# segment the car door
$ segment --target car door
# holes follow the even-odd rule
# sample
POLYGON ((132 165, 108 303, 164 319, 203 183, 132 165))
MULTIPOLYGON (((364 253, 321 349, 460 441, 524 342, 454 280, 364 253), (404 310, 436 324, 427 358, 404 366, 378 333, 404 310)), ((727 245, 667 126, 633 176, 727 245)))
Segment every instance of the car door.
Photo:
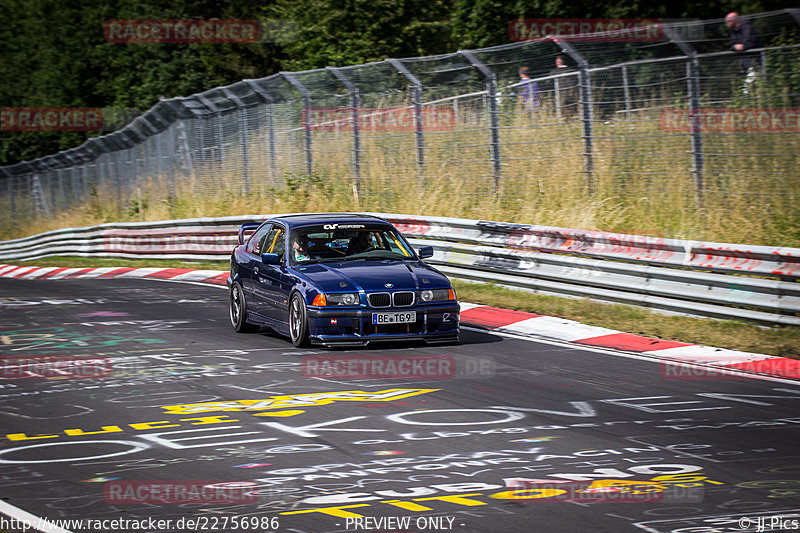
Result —
POLYGON ((256 312, 273 321, 280 321, 282 315, 280 311, 283 301, 282 293, 280 284, 282 272, 285 268, 286 254, 286 228, 276 224, 265 237, 263 242, 262 253, 273 253, 278 254, 280 264, 276 265, 263 264, 260 260, 258 266, 254 271, 254 286, 255 308, 256 312))
POLYGON ((246 243, 244 249, 245 253, 239 263, 238 268, 239 279, 242 286, 249 309, 254 312, 257 312, 256 307, 257 307, 254 295, 255 291, 254 285, 255 281, 254 277, 255 271, 261 263, 261 251, 264 240, 266 236, 272 229, 272 224, 264 224, 257 229, 246 243))

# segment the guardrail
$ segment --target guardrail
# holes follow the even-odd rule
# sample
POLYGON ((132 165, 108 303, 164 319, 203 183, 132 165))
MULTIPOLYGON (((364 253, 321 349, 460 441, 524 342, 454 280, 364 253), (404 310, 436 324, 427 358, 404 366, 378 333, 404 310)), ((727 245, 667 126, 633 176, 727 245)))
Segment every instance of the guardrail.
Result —
MULTIPOLYGON (((703 242, 541 226, 437 217, 373 213, 391 221, 415 246, 432 245, 436 253, 429 261, 454 278, 505 285, 541 293, 629 304, 684 314, 718 318, 750 320, 770 324, 800 325, 800 249, 703 242)), ((64 229, 16 240, 0 242, 0 261, 27 260, 58 255, 133 258, 149 257, 189 260, 225 260, 236 242, 240 223, 264 220, 268 215, 241 216, 135 223, 110 223, 90 227, 64 229)))

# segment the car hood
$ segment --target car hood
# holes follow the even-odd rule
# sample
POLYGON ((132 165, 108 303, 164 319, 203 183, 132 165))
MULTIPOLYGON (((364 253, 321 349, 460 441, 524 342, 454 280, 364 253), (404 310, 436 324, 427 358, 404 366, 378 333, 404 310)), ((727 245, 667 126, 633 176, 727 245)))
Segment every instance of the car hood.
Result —
POLYGON ((393 290, 407 290, 450 287, 450 283, 444 275, 422 262, 406 262, 394 260, 361 260, 331 263, 322 263, 295 268, 298 273, 316 285, 324 292, 346 292, 350 290, 363 290, 367 292, 393 290), (385 286, 392 283, 392 287, 385 286))

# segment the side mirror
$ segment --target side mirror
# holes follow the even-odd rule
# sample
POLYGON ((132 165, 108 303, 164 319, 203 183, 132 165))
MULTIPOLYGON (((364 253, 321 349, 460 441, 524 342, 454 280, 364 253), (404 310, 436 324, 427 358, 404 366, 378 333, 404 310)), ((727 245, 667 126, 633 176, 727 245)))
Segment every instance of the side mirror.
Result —
POLYGON ((419 247, 418 253, 420 258, 428 258, 433 256, 434 254, 434 248, 431 246, 425 246, 420 248, 419 247))
POLYGON ((279 254, 275 253, 263 253, 261 256, 261 260, 263 264, 278 265, 280 264, 279 254))

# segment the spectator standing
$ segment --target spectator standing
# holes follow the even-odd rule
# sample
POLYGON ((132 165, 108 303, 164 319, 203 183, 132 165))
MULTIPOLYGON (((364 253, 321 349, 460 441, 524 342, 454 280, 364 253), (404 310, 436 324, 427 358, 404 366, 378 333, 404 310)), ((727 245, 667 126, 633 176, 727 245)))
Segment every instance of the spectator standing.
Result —
POLYGON ((750 21, 742 18, 734 11, 725 16, 725 23, 730 32, 730 44, 731 50, 738 54, 742 54, 739 60, 740 72, 746 76, 745 81, 748 84, 752 83, 755 79, 757 75, 756 71, 759 64, 758 57, 753 54, 745 54, 748 50, 762 47, 760 39, 750 21))
MULTIPOLYGON (((578 79, 576 74, 568 76, 562 76, 553 80, 554 96, 557 114, 562 118, 570 119, 577 114, 578 106, 578 79)), ((570 73, 575 73, 576 71, 568 65, 565 55, 560 54, 555 57, 555 68, 550 71, 550 75, 560 75, 570 73)))
POLYGON ((524 109, 532 111, 539 107, 539 91, 538 84, 529 77, 529 68, 525 66, 518 69, 520 80, 520 82, 524 84, 519 86, 520 90, 518 94, 518 98, 524 109))

